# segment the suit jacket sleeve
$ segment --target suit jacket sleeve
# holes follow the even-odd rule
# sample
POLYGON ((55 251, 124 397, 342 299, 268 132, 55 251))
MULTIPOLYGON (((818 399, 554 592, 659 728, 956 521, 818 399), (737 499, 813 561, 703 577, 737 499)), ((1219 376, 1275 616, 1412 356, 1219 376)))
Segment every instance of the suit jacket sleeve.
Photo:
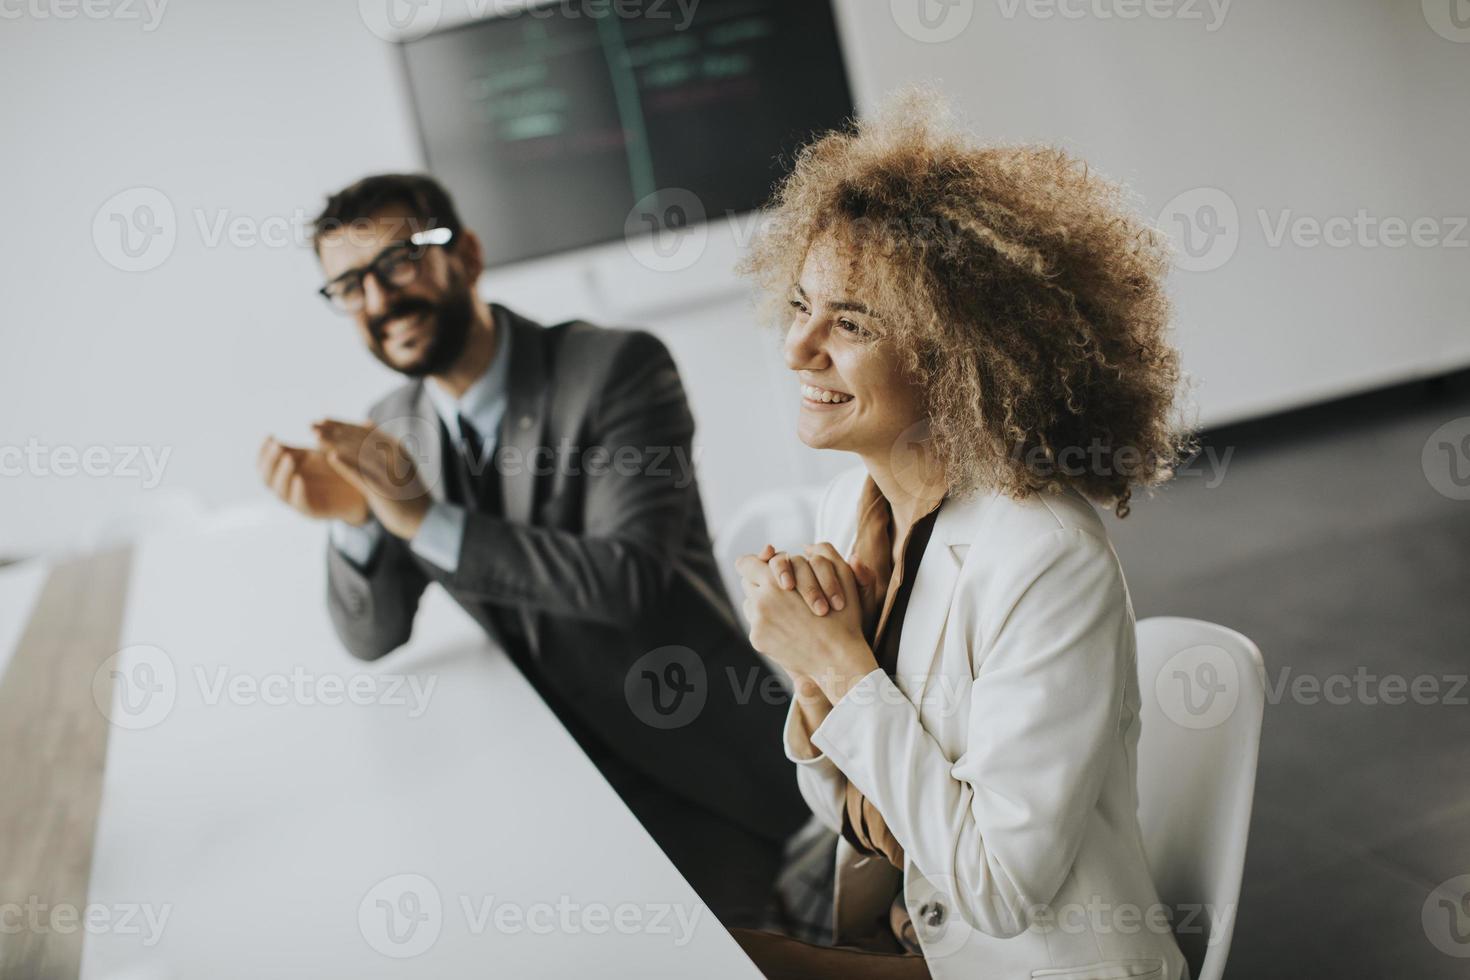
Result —
POLYGON ((444 573, 443 584, 457 596, 495 604, 519 604, 544 613, 627 628, 662 607, 696 510, 697 492, 692 473, 693 421, 675 364, 663 344, 649 334, 633 333, 613 353, 603 390, 590 404, 585 444, 573 458, 584 470, 583 526, 580 533, 516 524, 486 513, 467 514, 458 569, 444 573))
POLYGON ((328 606, 333 625, 341 641, 353 655, 365 660, 374 660, 391 652, 408 641, 417 609, 428 578, 403 541, 378 527, 378 545, 366 566, 357 565, 334 545, 328 547, 328 606))

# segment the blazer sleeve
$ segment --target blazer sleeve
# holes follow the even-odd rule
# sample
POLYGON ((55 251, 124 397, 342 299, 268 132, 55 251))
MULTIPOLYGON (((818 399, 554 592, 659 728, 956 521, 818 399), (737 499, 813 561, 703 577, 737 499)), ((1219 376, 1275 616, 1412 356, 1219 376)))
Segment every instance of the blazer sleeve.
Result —
POLYGON ((415 614, 429 579, 403 541, 388 534, 379 527, 376 544, 367 563, 359 566, 333 543, 328 545, 328 604, 330 617, 339 638, 353 656, 366 660, 376 660, 409 641, 415 614))
POLYGON ((1099 798, 1109 755, 1120 725, 1126 680, 1133 668, 1132 614, 1116 558, 1105 541, 1085 531, 1062 529, 1050 533, 970 598, 985 614, 967 616, 971 656, 987 648, 978 672, 963 695, 969 702, 967 745, 958 759, 951 759, 921 724, 917 709, 880 669, 870 674, 842 699, 812 737, 816 744, 879 809, 907 856, 926 877, 948 885, 957 910, 972 927, 994 937, 1016 936, 1030 925, 1032 915, 1058 893, 1078 852, 1087 821, 1099 798))
POLYGON ((663 607, 691 522, 696 516, 697 489, 692 472, 693 420, 675 364, 664 345, 649 334, 634 333, 614 353, 607 382, 591 410, 584 453, 584 523, 580 532, 515 524, 490 514, 471 512, 466 517, 457 570, 444 573, 443 585, 457 596, 494 604, 518 604, 549 614, 627 628, 663 607), (597 447, 607 450, 606 465, 593 466, 585 452, 597 447))
MULTIPOLYGON (((793 697, 789 705, 783 738, 787 759, 796 765, 798 787, 809 808, 822 824, 836 832, 841 831, 845 791, 845 780, 835 763, 816 746, 793 697)), ((834 498, 842 496, 838 489, 854 477, 850 474, 843 474, 829 483, 818 505, 815 526, 816 542, 829 541, 834 537, 834 498)))

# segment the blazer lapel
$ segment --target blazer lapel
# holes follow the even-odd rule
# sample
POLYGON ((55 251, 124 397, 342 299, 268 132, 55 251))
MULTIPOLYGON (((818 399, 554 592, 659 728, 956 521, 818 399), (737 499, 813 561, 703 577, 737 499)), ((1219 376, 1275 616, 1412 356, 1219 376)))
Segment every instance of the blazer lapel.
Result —
POLYGON ((419 386, 411 405, 412 418, 408 420, 410 429, 406 435, 399 435, 405 449, 415 462, 421 479, 428 487, 431 498, 440 503, 446 499, 443 459, 443 442, 441 432, 441 421, 423 382, 419 382, 419 386))
POLYGON ((522 524, 531 524, 537 467, 545 464, 534 455, 541 442, 544 429, 547 386, 545 360, 540 327, 502 307, 492 308, 498 324, 509 329, 512 335, 510 381, 506 411, 498 438, 510 471, 502 473, 502 497, 507 521, 522 524))
POLYGON ((933 666, 941 646, 954 593, 957 586, 967 542, 960 539, 972 520, 973 501, 947 501, 941 508, 929 543, 921 560, 904 618, 894 682, 914 704, 921 706, 925 691, 932 678, 933 666))

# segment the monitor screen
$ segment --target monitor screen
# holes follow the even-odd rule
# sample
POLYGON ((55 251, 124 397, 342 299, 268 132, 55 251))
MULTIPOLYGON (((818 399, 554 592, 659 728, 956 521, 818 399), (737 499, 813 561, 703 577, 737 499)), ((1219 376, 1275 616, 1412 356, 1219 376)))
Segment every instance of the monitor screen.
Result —
POLYGON ((502 265, 620 239, 637 207, 666 201, 694 221, 750 211, 765 204, 801 146, 817 133, 842 126, 854 112, 830 0, 563 0, 554 4, 447 29, 401 45, 428 170, 445 184, 459 206, 462 220, 485 242, 487 264, 502 265))

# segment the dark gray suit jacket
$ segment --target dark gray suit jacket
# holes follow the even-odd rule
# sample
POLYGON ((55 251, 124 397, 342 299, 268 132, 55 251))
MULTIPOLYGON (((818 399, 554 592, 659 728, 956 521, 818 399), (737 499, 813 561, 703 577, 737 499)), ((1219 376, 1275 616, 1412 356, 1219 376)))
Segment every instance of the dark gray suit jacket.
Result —
MULTIPOLYGON (((661 342, 647 333, 601 329, 579 321, 545 328, 496 306, 497 324, 512 331, 508 406, 498 439, 497 463, 479 479, 500 479, 504 514, 468 514, 457 571, 441 570, 386 532, 368 567, 360 568, 334 548, 329 549, 329 604, 336 630, 349 651, 363 659, 381 658, 408 640, 421 594, 430 581, 438 581, 508 652, 605 774, 627 766, 667 791, 770 841, 785 839, 809 815, 781 749, 786 697, 747 642, 721 585, 692 468, 693 421, 675 364, 661 342)), ((435 497, 443 500, 446 478, 439 420, 421 381, 392 392, 370 411, 372 420, 403 439, 435 497)))

